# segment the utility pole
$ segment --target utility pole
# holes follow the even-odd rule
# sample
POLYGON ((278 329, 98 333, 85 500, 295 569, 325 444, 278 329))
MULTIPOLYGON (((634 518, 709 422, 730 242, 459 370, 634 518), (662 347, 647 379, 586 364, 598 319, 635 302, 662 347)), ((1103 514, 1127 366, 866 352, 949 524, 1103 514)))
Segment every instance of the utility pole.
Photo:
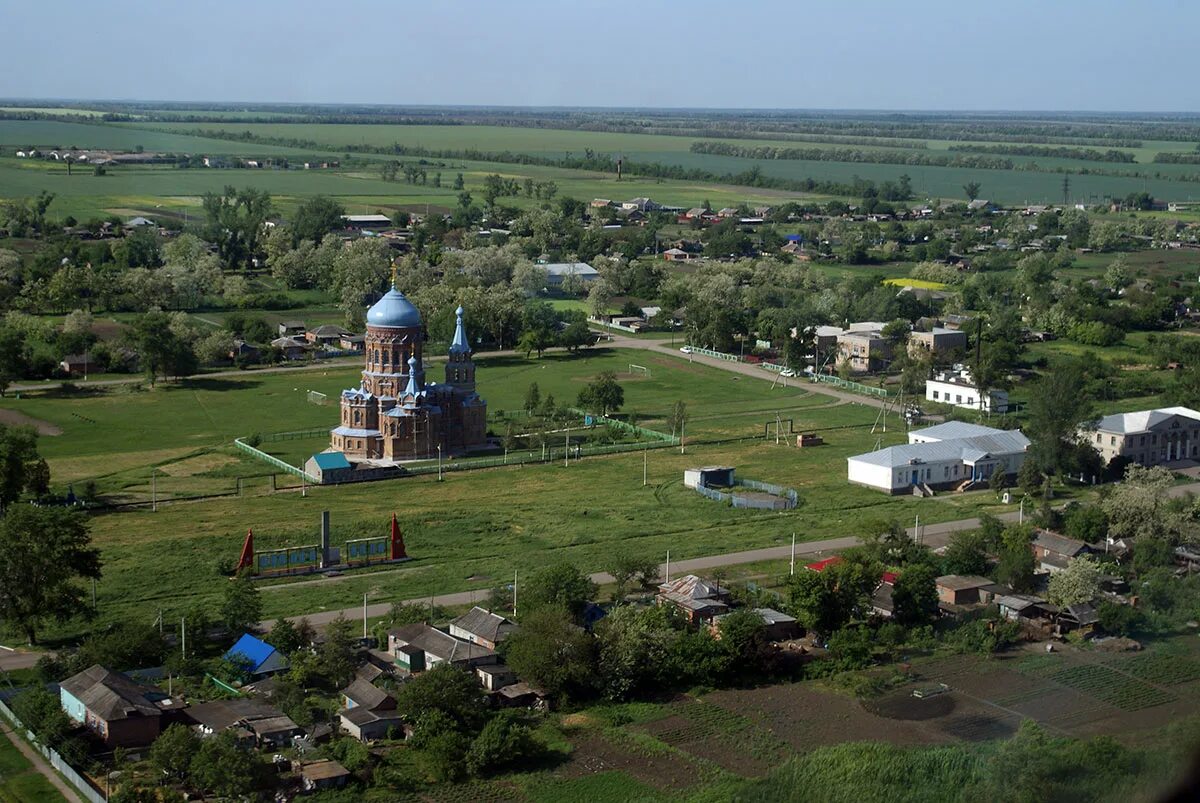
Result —
POLYGON ((643 464, 643 487, 646 487, 648 483, 648 449, 644 449, 643 453, 644 457, 643 464))
MULTIPOLYGON (((438 458, 438 480, 440 483, 443 479, 442 474, 442 448, 441 444, 437 444, 438 458)), ((506 461, 506 454, 505 456, 505 463, 506 461)))
POLYGON ((367 593, 364 593, 363 598, 363 637, 365 640, 368 636, 367 609, 367 593))
POLYGON ((915 519, 914 532, 914 539, 917 543, 921 543, 921 535, 919 519, 919 514, 917 514, 915 519))
POLYGON ((517 616, 517 572, 518 571, 514 570, 513 595, 513 613, 514 617, 517 616))
POLYGON ((569 439, 570 429, 569 425, 568 425, 565 436, 564 455, 564 467, 568 466, 569 458, 569 449, 570 443, 569 439))
POLYGON ((791 545, 790 568, 789 575, 794 577, 795 569, 795 550, 796 536, 793 531, 791 545))
POLYGON ((186 618, 181 616, 181 657, 186 660, 186 618))
POLYGON ((670 580, 670 553, 669 548, 666 553, 665 574, 664 582, 669 584, 670 580))
POLYGON ((685 421, 681 419, 680 424, 680 455, 684 454, 684 427, 685 421))
POLYGON ((152 481, 152 512, 157 512, 156 486, 156 467, 151 467, 152 481))

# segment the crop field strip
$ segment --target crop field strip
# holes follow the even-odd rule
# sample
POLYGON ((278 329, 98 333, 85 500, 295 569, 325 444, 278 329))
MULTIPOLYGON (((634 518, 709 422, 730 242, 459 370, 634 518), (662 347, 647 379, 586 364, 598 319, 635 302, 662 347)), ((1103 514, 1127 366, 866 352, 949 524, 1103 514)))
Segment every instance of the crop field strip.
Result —
MULTIPOLYGON (((1050 655, 1025 658, 1018 667, 1020 672, 1049 680, 1125 711, 1133 711, 1173 702, 1177 697, 1130 672, 1120 671, 1110 664, 1100 663, 1072 663, 1064 665, 1063 659, 1050 655)), ((1165 666, 1177 666, 1152 660, 1135 665, 1144 676, 1152 676, 1156 673, 1167 675, 1165 666)), ((1184 676, 1188 670, 1172 669, 1169 676, 1184 676)))

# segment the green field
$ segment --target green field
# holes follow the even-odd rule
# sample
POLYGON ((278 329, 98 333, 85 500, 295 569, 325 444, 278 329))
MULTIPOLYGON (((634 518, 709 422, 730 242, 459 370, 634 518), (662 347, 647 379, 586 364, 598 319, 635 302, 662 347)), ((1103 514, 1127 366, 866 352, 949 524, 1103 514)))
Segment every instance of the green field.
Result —
POLYGON ((32 763, 21 753, 5 734, 0 734, 0 800, 4 803, 57 803, 65 800, 49 781, 33 767, 32 763))
MULTIPOLYGON (((530 381, 566 402, 599 370, 616 370, 626 392, 625 412, 636 412, 644 424, 654 426, 677 398, 689 402, 688 453, 666 448, 647 453, 649 485, 642 487, 642 454, 587 458, 565 467, 558 463, 448 474, 445 483, 430 475, 386 482, 269 494, 262 485, 248 486, 244 495, 94 516, 93 531, 106 563, 98 590, 103 618, 155 616, 159 606, 178 613, 199 601, 215 603, 220 591, 216 563, 235 556, 247 528, 253 527, 261 547, 311 543, 320 510, 332 510, 335 542, 384 531, 392 512, 398 513, 414 561, 399 569, 292 586, 266 593, 268 616, 351 606, 365 593, 378 602, 489 586, 500 579, 559 558, 599 571, 617 543, 647 554, 682 558, 788 543, 794 531, 801 540, 858 533, 871 522, 894 517, 932 522, 968 517, 985 508, 1000 509, 987 492, 927 501, 883 495, 845 483, 845 456, 873 449, 878 438, 869 432, 878 410, 811 393, 804 387, 780 387, 664 355, 604 350, 578 357, 548 356, 542 360, 484 356, 479 359, 478 386, 493 410, 518 408, 530 381), (786 514, 741 510, 711 502, 682 487, 682 470, 698 464, 734 464, 741 476, 796 488, 802 505, 786 514), (828 445, 803 451, 763 436, 764 425, 777 416, 794 419, 795 430, 821 430, 828 445), (630 361, 651 367, 650 377, 628 376, 630 361), (733 436, 753 439, 718 443, 733 436)), ((234 476, 265 471, 227 446, 234 435, 332 425, 336 408, 306 403, 307 387, 335 394, 356 380, 355 369, 337 369, 195 381, 151 390, 63 398, 28 394, 0 405, 60 426, 64 434, 40 440, 58 484, 93 477, 127 497, 149 498, 149 466, 159 465, 158 490, 164 496, 208 483, 228 488, 234 476)), ((892 426, 881 442, 899 442, 905 436, 892 426)), ((306 452, 282 455, 298 461, 306 452)))

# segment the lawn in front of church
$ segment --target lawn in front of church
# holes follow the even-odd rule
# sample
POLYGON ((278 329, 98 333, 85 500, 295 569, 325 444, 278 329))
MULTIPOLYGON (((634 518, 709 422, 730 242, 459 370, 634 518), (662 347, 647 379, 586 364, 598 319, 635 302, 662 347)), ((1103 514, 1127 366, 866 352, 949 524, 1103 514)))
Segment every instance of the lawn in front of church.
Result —
MULTIPOLYGON (((415 560, 398 569, 362 572, 327 584, 310 584, 266 593, 267 615, 297 614, 360 604, 364 593, 377 602, 474 589, 482 591, 552 561, 567 560, 588 571, 601 571, 617 549, 678 559, 788 543, 794 531, 800 540, 857 534, 870 522, 889 519, 935 521, 961 518, 995 505, 994 496, 976 494, 927 500, 887 496, 846 483, 844 457, 904 439, 894 424, 884 436, 870 434, 878 409, 834 401, 801 387, 780 387, 664 355, 601 349, 575 357, 548 355, 542 359, 481 355, 477 383, 492 410, 520 408, 530 383, 564 401, 600 372, 613 369, 625 390, 625 413, 635 412, 644 426, 658 426, 676 399, 687 402, 690 415, 686 455, 671 447, 647 452, 645 486, 642 453, 586 458, 565 467, 559 462, 447 474, 444 483, 432 476, 271 494, 260 480, 235 496, 98 514, 92 518, 94 538, 103 551, 104 575, 96 590, 103 620, 179 615, 199 603, 216 607, 223 583, 217 563, 235 559, 247 528, 254 528, 259 548, 315 543, 321 510, 331 510, 334 542, 383 533, 395 511, 415 560), (734 465, 740 476, 797 488, 802 504, 791 512, 736 510, 701 497, 681 485, 684 468, 712 464, 734 465), (827 445, 802 450, 763 431, 777 416, 799 431, 820 429, 827 445), (650 374, 629 375, 629 362, 646 365, 650 374)), ((156 465, 159 499, 190 487, 227 487, 239 473, 261 473, 264 468, 229 447, 233 436, 332 425, 337 408, 307 403, 307 388, 335 395, 356 381, 357 370, 333 369, 280 374, 260 374, 138 392, 76 397, 30 397, 3 400, 3 405, 59 425, 64 434, 40 440, 58 483, 94 477, 123 494, 146 499, 150 490, 149 467, 156 465)))

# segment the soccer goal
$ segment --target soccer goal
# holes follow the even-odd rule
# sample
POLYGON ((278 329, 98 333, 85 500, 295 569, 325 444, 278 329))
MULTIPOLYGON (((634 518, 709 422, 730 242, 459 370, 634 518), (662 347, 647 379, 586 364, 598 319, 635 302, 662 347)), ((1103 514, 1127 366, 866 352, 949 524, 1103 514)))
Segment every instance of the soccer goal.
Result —
POLYGON ((645 366, 634 364, 629 364, 629 375, 641 374, 649 378, 651 375, 651 370, 645 366))
POLYGON ((323 405, 327 404, 327 394, 312 390, 307 390, 307 402, 318 405, 323 405))

